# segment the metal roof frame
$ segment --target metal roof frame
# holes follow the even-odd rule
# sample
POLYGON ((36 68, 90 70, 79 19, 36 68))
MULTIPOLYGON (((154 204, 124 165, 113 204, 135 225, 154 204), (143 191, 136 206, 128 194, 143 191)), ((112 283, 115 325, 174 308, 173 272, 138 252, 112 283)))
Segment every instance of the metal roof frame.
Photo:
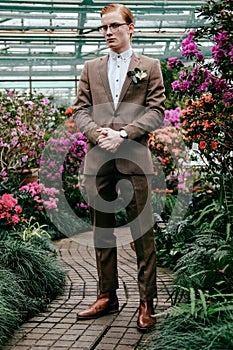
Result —
MULTIPOLYGON (((100 20, 100 10, 107 4, 117 2, 113 0, 106 1, 100 0, 49 0, 25 0, 21 1, 15 0, 0 0, 0 72, 3 84, 0 84, 0 88, 4 86, 9 82, 16 80, 45 81, 49 78, 55 81, 56 76, 67 77, 67 81, 78 81, 84 61, 95 58, 108 52, 103 36, 97 30, 100 20)), ((133 47, 136 52, 163 60, 173 56, 181 57, 181 42, 189 30, 204 25, 204 19, 197 16, 196 9, 203 4, 204 0, 189 1, 185 0, 142 1, 128 0, 127 4, 134 13, 135 21, 135 31, 133 39, 133 47)), ((203 42, 203 49, 207 55, 210 50, 209 43, 203 42)))

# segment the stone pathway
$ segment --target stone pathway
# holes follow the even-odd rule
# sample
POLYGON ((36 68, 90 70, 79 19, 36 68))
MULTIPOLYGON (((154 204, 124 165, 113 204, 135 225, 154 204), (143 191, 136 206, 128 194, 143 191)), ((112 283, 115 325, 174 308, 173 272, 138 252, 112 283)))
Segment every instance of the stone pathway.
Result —
MULTIPOLYGON (((80 244, 78 240, 67 238, 61 240, 56 243, 62 263, 67 272, 67 282, 64 294, 52 302, 49 306, 47 312, 42 313, 26 322, 14 336, 10 343, 0 348, 3 350, 45 350, 51 349, 58 350, 68 350, 72 349, 87 350, 129 350, 135 349, 139 350, 141 345, 147 343, 151 333, 145 334, 139 333, 136 328, 136 322, 138 311, 139 296, 137 287, 136 276, 136 256, 129 243, 118 248, 119 274, 120 287, 117 292, 120 304, 120 311, 116 314, 104 316, 98 319, 92 320, 82 320, 76 321, 77 310, 82 309, 89 305, 96 299, 97 293, 97 278, 94 249, 88 242, 92 242, 91 232, 85 233, 86 245, 80 244)), ((171 280, 170 270, 158 267, 158 297, 156 309, 156 313, 160 312, 170 306, 168 299, 169 284, 171 280)), ((158 317, 158 324, 161 320, 158 317)))

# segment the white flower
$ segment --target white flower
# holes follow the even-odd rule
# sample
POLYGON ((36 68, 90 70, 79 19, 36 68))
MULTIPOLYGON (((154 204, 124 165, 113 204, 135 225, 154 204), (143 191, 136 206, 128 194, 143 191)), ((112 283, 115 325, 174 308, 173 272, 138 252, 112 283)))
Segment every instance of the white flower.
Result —
POLYGON ((127 75, 130 77, 132 77, 133 82, 136 84, 140 81, 147 76, 147 71, 145 70, 140 70, 140 69, 136 67, 134 70, 135 71, 128 71, 127 75))
POLYGON ((147 77, 147 75, 146 70, 141 70, 143 71, 138 71, 135 75, 135 77, 139 79, 140 80, 141 80, 146 77, 147 77))

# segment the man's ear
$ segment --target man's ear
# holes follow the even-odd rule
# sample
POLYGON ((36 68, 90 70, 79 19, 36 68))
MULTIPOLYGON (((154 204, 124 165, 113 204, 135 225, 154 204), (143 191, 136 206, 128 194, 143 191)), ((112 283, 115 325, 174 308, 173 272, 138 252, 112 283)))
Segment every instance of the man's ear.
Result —
POLYGON ((129 33, 132 34, 134 33, 134 23, 130 23, 129 26, 129 33))

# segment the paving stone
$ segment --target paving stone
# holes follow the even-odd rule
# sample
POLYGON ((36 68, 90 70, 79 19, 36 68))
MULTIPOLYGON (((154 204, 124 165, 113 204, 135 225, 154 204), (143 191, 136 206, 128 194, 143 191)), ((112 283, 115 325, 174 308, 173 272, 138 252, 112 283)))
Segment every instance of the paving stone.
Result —
POLYGON ((95 347, 96 350, 113 350, 115 349, 115 345, 114 344, 110 344, 111 343, 107 344, 104 344, 106 345, 100 344, 95 347))
POLYGON ((45 334, 40 338, 43 340, 48 340, 46 339, 51 340, 57 340, 58 339, 58 335, 54 333, 48 332, 50 333, 45 334))
MULTIPOLYGON (((54 348, 63 349, 61 348, 69 349, 70 345, 71 347, 74 342, 73 340, 59 340, 53 344, 53 348, 54 348)), ((46 348, 45 346, 44 349, 46 348)))
POLYGON ((69 334, 65 333, 67 334, 62 335, 60 339, 58 340, 63 341, 76 341, 78 337, 77 334, 69 334))
POLYGON ((50 339, 41 339, 37 341, 35 345, 38 346, 43 346, 44 348, 48 348, 57 340, 53 339, 48 340, 50 339))
POLYGON ((41 334, 37 334, 33 332, 31 332, 25 335, 25 339, 30 339, 31 341, 32 342, 36 340, 41 338, 42 335, 41 334))

